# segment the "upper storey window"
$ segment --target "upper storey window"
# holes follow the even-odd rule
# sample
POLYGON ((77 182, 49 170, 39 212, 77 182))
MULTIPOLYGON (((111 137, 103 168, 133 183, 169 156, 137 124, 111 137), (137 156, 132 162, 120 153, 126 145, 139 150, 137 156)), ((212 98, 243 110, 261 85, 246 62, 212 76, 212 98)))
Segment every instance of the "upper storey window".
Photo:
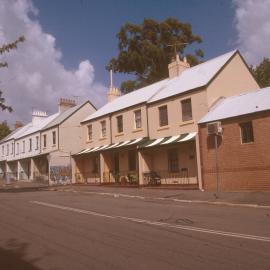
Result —
POLYGON ((192 108, 191 99, 189 98, 190 99, 186 99, 181 101, 182 113, 182 121, 188 121, 193 119, 192 112, 192 108))
POLYGON ((168 116, 167 105, 164 106, 160 107, 159 108, 159 123, 160 127, 168 125, 168 116))

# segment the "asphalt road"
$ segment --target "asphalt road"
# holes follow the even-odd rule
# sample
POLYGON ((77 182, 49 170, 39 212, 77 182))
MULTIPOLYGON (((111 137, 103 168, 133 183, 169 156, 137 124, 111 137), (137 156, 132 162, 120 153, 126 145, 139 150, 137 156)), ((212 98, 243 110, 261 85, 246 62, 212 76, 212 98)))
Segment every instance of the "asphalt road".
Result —
POLYGON ((127 198, 54 191, 0 193, 0 269, 6 270, 43 269, 70 269, 74 270, 87 269, 217 269, 270 269, 270 210, 248 208, 175 203, 166 201, 146 200, 127 198))

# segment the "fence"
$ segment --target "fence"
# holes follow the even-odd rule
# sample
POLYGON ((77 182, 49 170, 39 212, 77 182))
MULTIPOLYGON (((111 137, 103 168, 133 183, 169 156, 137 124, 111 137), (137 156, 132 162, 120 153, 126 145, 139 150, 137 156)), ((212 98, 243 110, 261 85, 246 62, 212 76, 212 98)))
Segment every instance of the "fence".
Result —
POLYGON ((111 172, 104 172, 103 175, 103 182, 106 183, 111 183, 125 185, 125 184, 130 185, 138 185, 139 183, 138 172, 136 171, 123 171, 115 172, 109 171, 111 172))

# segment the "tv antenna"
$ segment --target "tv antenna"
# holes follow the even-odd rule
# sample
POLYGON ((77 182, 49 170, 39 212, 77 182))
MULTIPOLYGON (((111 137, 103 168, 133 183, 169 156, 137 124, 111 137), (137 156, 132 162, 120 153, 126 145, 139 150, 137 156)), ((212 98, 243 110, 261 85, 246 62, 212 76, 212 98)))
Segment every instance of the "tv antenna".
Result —
POLYGON ((190 43, 176 42, 172 44, 168 44, 167 47, 173 47, 174 49, 175 56, 177 56, 177 47, 183 45, 187 45, 190 43))

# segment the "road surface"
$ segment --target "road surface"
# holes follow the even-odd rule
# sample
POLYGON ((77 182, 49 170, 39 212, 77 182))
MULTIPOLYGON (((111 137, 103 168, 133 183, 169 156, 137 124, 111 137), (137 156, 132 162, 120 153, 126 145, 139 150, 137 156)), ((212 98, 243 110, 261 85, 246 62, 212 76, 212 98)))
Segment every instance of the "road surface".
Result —
POLYGON ((67 270, 94 269, 185 269, 270 269, 270 210, 239 207, 231 207, 180 203, 150 199, 126 198, 115 196, 102 196, 98 194, 83 194, 70 192, 52 191, 18 192, 0 193, 0 269, 6 270, 17 269, 63 269, 67 270))

